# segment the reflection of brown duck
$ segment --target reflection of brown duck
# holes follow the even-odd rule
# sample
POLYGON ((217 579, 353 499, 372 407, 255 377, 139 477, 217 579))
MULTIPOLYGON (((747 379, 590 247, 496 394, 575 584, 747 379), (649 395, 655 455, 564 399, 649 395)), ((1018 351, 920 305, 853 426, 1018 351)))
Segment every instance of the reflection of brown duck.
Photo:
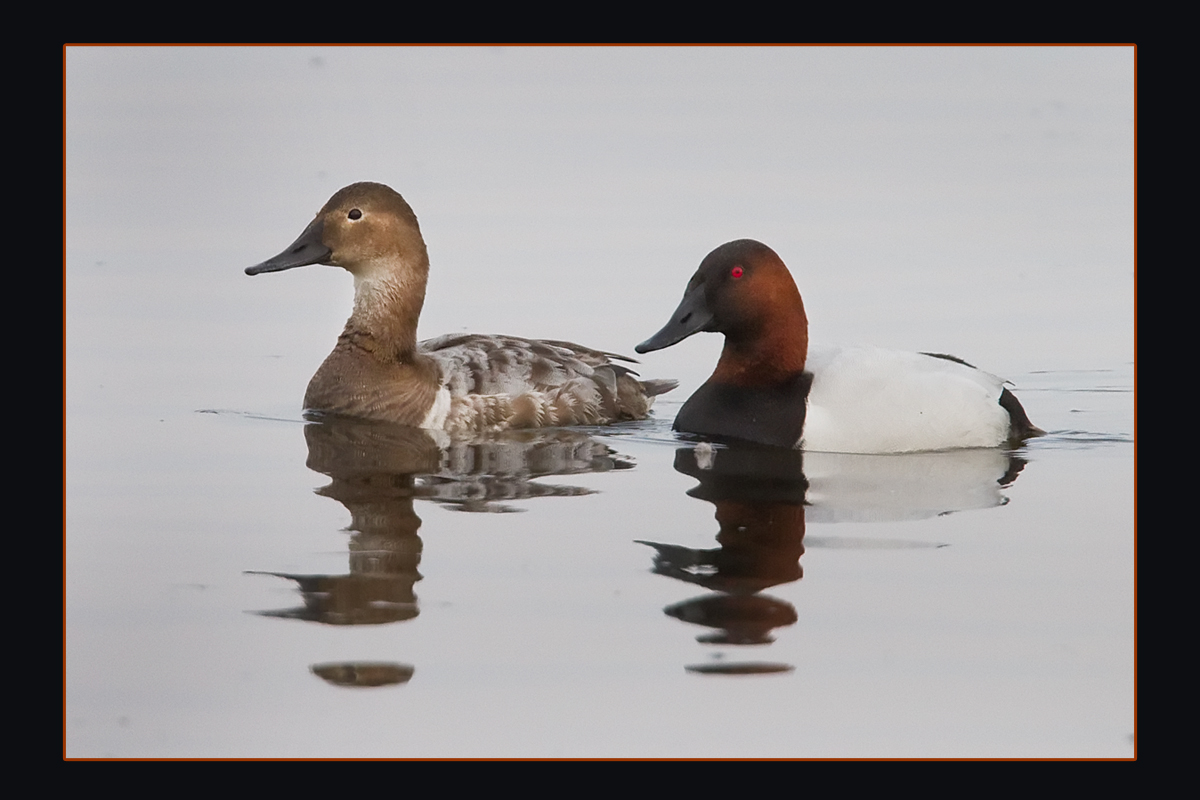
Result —
POLYGON ((540 476, 627 469, 633 465, 601 443, 580 432, 562 429, 506 432, 468 441, 447 441, 444 450, 427 430, 328 415, 305 427, 309 467, 332 478, 318 493, 338 501, 350 512, 349 573, 341 575, 304 575, 275 572, 261 572, 295 581, 304 599, 303 607, 260 613, 269 616, 308 620, 337 625, 378 624, 412 619, 420 613, 413 585, 422 578, 418 570, 423 546, 418 532, 422 523, 413 506, 414 498, 428 499, 462 511, 515 511, 501 502, 547 495, 572 496, 591 493, 589 489, 565 485, 542 485, 533 480, 540 476))
POLYGON ((537 477, 569 475, 632 469, 633 462, 617 454, 603 443, 578 431, 566 429, 511 430, 467 441, 450 440, 443 451, 441 467, 436 473, 422 476, 418 492, 420 497, 463 511, 507 512, 520 510, 503 502, 547 496, 564 497, 592 494, 593 490, 578 486, 538 483, 537 477))
POLYGON ((344 575, 302 575, 274 572, 250 572, 254 574, 270 575, 295 581, 304 601, 304 606, 299 608, 257 612, 263 616, 303 620, 335 625, 361 625, 391 623, 411 619, 419 615, 413 584, 422 578, 413 566, 411 571, 391 575, 351 573, 344 575))
POLYGON ((267 612, 263 615, 307 620, 338 625, 380 624, 413 619, 419 612, 413 585, 422 578, 418 570, 423 545, 418 534, 421 522, 412 505, 416 494, 415 473, 439 468, 440 450, 423 430, 350 421, 331 420, 305 426, 309 468, 333 478, 318 494, 336 499, 351 512, 348 575, 298 575, 273 572, 266 573, 296 581, 305 603, 302 608, 267 612))
POLYGON ((339 686, 362 688, 367 687, 376 687, 407 683, 415 672, 413 666, 389 662, 342 662, 317 664, 310 667, 312 672, 327 682, 339 686))
MULTIPOLYGON (((421 521, 412 504, 415 498, 428 499, 462 511, 513 511, 497 501, 528 498, 548 494, 567 496, 591 493, 582 487, 538 485, 533 479, 542 475, 583 473, 629 468, 633 464, 579 431, 551 430, 508 432, 466 441, 446 441, 444 450, 427 430, 337 416, 323 416, 305 427, 309 468, 332 478, 318 493, 338 501, 350 512, 349 573, 341 575, 301 575, 276 572, 259 573, 295 580, 305 602, 300 608, 260 612, 264 616, 298 619, 334 625, 378 624, 411 620, 420 613, 413 585, 422 578, 418 570, 422 552, 421 521)), ((393 662, 345 661, 312 665, 309 670, 329 684, 345 687, 379 687, 406 683, 414 673, 414 666, 393 662)))

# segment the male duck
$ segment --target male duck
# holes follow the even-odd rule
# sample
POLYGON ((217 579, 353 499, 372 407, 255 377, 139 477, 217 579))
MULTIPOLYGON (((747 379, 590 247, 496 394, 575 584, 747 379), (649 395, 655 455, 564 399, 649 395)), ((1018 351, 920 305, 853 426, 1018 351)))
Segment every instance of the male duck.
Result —
POLYGON ((539 427, 600 424, 646 417, 654 397, 678 385, 672 380, 639 381, 630 369, 613 363, 632 359, 560 341, 529 340, 514 337, 454 334, 420 342, 416 338, 417 323, 424 299, 429 265, 427 251, 414 212, 399 193, 380 183, 353 183, 334 194, 297 240, 282 253, 244 271, 250 275, 315 264, 343 267, 355 277, 355 307, 335 347, 309 382, 303 404, 309 409, 456 433, 539 427))
POLYGON ((1005 388, 1003 381, 952 356, 855 347, 809 353, 807 316, 797 286, 781 258, 767 246, 754 240, 737 240, 718 247, 701 262, 669 324, 634 349, 639 353, 663 349, 699 331, 723 332, 726 341, 715 372, 682 407, 673 426, 678 431, 816 451, 859 453, 891 453, 1005 445, 1045 433, 1032 424, 1016 397, 1005 388))

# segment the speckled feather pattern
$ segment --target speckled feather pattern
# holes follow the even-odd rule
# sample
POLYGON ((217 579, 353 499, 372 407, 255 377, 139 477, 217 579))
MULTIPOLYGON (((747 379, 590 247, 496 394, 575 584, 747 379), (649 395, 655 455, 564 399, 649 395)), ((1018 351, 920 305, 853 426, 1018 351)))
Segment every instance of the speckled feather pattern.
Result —
POLYGON ((441 383, 450 392, 450 408, 442 427, 450 433, 514 428, 592 425, 646 417, 654 396, 675 386, 673 381, 640 382, 628 367, 613 363, 613 359, 632 361, 625 357, 562 341, 532 340, 500 335, 459 334, 423 341, 418 346, 418 352, 435 360, 441 371, 441 383))

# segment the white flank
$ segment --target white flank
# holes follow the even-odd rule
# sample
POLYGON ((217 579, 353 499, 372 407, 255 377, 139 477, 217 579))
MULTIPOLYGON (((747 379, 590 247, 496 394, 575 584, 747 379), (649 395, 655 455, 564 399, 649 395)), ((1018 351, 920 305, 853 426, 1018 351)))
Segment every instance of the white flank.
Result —
POLYGON ((814 374, 801 446, 805 450, 851 453, 880 453, 921 451, 971 447, 996 447, 1007 439, 1009 422, 1007 412, 997 404, 1003 385, 999 378, 959 363, 918 354, 870 348, 845 348, 831 351, 814 350, 810 353, 809 368, 814 374))

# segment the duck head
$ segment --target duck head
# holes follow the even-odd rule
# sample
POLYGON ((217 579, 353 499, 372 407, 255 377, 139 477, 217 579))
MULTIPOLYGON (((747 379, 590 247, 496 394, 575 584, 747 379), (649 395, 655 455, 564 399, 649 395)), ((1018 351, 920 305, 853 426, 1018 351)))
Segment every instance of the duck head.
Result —
POLYGON ((634 348, 640 354, 669 347, 698 332, 718 332, 725 334, 725 347, 713 378, 733 383, 757 383, 768 382, 803 371, 807 353, 807 320, 800 294, 787 267, 772 249, 757 241, 745 239, 723 244, 706 256, 689 282, 681 302, 664 328, 634 348))
POLYGON ((417 323, 423 304, 429 268, 428 255, 415 214, 402 196, 384 184, 364 182, 347 186, 333 195, 294 243, 277 256, 245 269, 247 275, 281 271, 312 264, 338 266, 353 274, 355 281, 354 309, 342 337, 369 337, 378 343, 371 348, 389 358, 405 356, 415 347, 417 323))
POLYGON ((333 195, 295 242, 277 256, 245 269, 247 275, 279 271, 315 264, 343 267, 361 280, 378 277, 378 273, 396 271, 403 263, 414 269, 427 269, 427 253, 415 214, 401 195, 386 185, 362 181, 345 187, 333 195))

